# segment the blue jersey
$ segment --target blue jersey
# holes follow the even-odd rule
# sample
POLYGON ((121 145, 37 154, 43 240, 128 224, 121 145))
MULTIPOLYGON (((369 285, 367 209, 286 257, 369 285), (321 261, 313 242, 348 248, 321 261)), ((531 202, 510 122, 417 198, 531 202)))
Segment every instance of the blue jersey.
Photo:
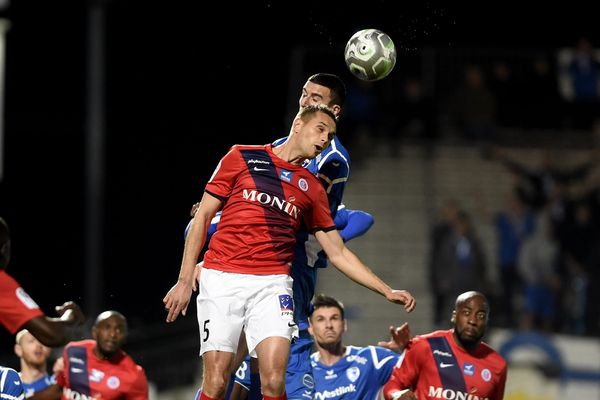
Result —
POLYGON ((21 380, 19 374, 13 369, 5 367, 0 366, 0 400, 24 400, 24 392, 21 380))
POLYGON ((46 373, 45 375, 31 383, 22 382, 23 388, 25 394, 25 398, 29 398, 35 393, 41 391, 45 389, 51 385, 56 384, 56 380, 54 376, 51 376, 46 373))
POLYGON ((311 361, 315 386, 314 395, 314 400, 339 399, 376 400, 380 390, 390 377, 395 366, 400 366, 404 357, 404 353, 398 354, 386 348, 375 346, 359 347, 347 346, 344 357, 331 366, 326 366, 319 361, 319 352, 311 354, 311 361))

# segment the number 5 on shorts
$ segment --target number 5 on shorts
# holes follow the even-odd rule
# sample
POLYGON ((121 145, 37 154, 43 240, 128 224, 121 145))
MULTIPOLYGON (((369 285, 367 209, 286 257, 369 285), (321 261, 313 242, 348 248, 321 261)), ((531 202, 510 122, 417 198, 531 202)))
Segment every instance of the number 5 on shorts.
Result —
POLYGON ((207 341, 209 337, 209 332, 210 334, 208 327, 208 323, 209 325, 210 320, 205 320, 203 326, 203 331, 205 334, 205 335, 202 339, 203 342, 205 342, 207 341))

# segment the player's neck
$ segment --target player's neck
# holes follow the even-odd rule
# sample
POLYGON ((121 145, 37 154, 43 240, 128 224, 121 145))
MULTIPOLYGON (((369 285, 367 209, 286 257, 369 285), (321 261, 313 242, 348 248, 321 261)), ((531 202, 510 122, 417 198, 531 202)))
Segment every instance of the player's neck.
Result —
POLYGON ((325 365, 330 366, 336 363, 343 358, 346 352, 346 347, 342 343, 333 344, 324 346, 318 345, 319 357, 321 363, 325 365))
POLYGON ((47 373, 45 365, 43 366, 36 366, 30 365, 24 362, 21 362, 21 369, 20 373, 21 379, 24 383, 31 383, 43 377, 47 373))
POLYGON ((287 141, 280 145, 272 149, 274 154, 281 159, 287 162, 295 165, 302 166, 302 164, 308 157, 302 156, 299 151, 295 150, 293 146, 292 147, 293 141, 288 139, 287 141))

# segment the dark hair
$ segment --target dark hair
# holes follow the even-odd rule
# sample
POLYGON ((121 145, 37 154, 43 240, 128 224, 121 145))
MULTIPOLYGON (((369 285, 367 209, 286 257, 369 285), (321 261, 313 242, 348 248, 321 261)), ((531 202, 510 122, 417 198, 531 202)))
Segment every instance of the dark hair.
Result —
POLYGON ((311 318, 314 311, 319 308, 325 307, 329 308, 334 307, 339 309, 341 314, 342 319, 345 319, 345 312, 343 304, 339 301, 332 297, 323 294, 319 294, 314 297, 312 302, 312 306, 310 312, 311 318))
POLYGON ((346 89, 345 85, 341 79, 337 75, 326 73, 318 73, 309 77, 307 81, 329 88, 331 92, 331 103, 329 106, 336 104, 340 106, 343 106, 346 96, 346 89))

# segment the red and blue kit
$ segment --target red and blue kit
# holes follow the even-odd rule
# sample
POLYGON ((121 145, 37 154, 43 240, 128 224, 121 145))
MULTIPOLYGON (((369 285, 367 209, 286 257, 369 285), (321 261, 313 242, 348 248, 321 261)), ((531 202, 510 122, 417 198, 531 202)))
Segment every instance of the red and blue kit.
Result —
POLYGON ((507 371, 507 365, 505 361, 499 354, 486 344, 482 342, 473 352, 467 352, 456 344, 452 330, 433 332, 429 334, 416 337, 409 344, 402 365, 394 369, 391 377, 384 389, 387 399, 392 392, 411 388, 420 400, 441 399, 491 400, 503 400, 507 371))
POLYGON ((65 365, 64 372, 57 375, 57 384, 63 387, 62 399, 67 400, 71 399, 90 400, 94 399, 111 400, 148 400, 148 382, 143 368, 135 363, 132 358, 122 351, 110 360, 99 359, 94 353, 94 348, 97 343, 93 340, 84 340, 76 342, 72 342, 65 347, 63 355, 65 365))
POLYGON ((335 229, 329 208, 327 197, 322 185, 312 173, 301 166, 289 163, 276 156, 270 144, 262 146, 248 146, 236 145, 222 158, 205 189, 207 193, 225 202, 218 229, 211 239, 208 250, 204 258, 204 267, 234 273, 266 275, 279 274, 289 274, 290 265, 293 259, 293 248, 295 241, 295 233, 301 228, 311 231, 335 229))
POLYGON ((34 318, 39 316, 43 316, 44 314, 35 302, 20 286, 16 280, 9 275, 4 270, 0 270, 0 323, 5 326, 9 333, 14 334, 22 328, 25 323, 34 318))

